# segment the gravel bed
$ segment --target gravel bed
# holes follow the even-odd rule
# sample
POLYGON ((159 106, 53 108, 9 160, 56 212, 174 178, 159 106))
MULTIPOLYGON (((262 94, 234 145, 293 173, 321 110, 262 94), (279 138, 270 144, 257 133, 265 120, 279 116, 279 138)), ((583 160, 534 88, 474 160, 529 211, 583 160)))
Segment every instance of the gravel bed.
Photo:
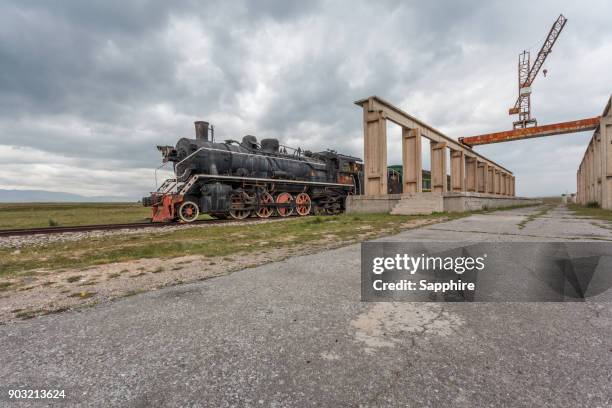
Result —
POLYGON ((265 219, 243 223, 238 222, 218 223, 213 223, 207 224, 203 223, 191 225, 169 225, 165 227, 131 228, 112 230, 103 230, 72 232, 67 232, 52 234, 40 234, 0 237, 0 249, 9 249, 14 248, 17 252, 21 247, 32 246, 44 246, 52 243, 78 241, 83 239, 104 237, 116 235, 135 234, 155 234, 171 232, 176 230, 188 228, 207 228, 225 226, 239 226, 284 221, 291 218, 275 218, 273 219, 265 219))

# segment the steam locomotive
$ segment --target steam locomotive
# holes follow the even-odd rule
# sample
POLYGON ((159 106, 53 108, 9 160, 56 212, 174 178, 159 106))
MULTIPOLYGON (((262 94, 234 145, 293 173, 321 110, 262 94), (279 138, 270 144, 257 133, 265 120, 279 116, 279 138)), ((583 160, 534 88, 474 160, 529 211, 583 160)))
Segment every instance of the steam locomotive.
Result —
POLYGON ((338 214, 344 210, 346 196, 362 193, 363 162, 360 158, 339 154, 335 151, 313 152, 281 146, 277 139, 264 139, 258 142, 255 136, 245 135, 241 141, 229 140, 220 143, 214 142, 214 130, 207 121, 197 121, 195 125, 195 139, 181 138, 175 146, 157 146, 165 163, 173 163, 175 177, 167 180, 154 192, 142 199, 143 205, 152 207, 152 222, 195 221, 199 215, 205 213, 217 218, 243 219, 252 216, 267 218, 273 215, 285 217, 295 214, 303 216, 313 213, 320 214, 338 214))

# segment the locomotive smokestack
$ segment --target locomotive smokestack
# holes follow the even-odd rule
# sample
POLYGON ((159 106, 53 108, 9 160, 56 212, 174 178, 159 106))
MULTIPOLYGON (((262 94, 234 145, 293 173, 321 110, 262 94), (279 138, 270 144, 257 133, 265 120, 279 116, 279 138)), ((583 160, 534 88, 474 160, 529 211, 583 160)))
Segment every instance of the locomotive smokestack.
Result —
POLYGON ((196 139, 199 140, 203 140, 208 141, 209 122, 203 121, 197 121, 195 122, 194 123, 195 127, 196 139))

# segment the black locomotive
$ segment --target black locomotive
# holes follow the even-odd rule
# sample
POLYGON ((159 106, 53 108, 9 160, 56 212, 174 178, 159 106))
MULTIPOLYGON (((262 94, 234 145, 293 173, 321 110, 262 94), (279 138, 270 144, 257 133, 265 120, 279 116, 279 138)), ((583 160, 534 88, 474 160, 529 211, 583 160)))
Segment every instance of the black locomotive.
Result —
POLYGON ((195 125, 196 139, 181 138, 175 146, 157 146, 163 156, 163 162, 173 162, 175 178, 169 179, 155 192, 143 199, 143 205, 153 207, 152 221, 157 222, 166 222, 178 220, 189 222, 196 220, 201 213, 206 213, 218 218, 242 219, 252 216, 267 218, 275 214, 284 217, 295 214, 302 216, 313 213, 336 214, 343 211, 346 197, 350 194, 360 194, 362 189, 362 173, 363 165, 361 159, 328 151, 314 153, 280 145, 277 139, 264 139, 259 142, 251 135, 244 136, 241 141, 229 140, 219 144, 214 141, 214 130, 208 122, 198 121, 195 125))

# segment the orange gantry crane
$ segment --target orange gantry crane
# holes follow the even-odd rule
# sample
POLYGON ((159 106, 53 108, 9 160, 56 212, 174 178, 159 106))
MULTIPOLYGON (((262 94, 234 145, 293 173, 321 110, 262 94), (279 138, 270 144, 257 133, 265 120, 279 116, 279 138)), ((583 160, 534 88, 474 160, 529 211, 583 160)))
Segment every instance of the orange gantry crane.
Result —
POLYGON ((594 130, 596 129, 600 122, 600 116, 590 118, 572 121, 516 129, 512 130, 467 137, 463 137, 459 138, 459 142, 471 147, 478 145, 498 143, 515 140, 519 140, 538 137, 558 135, 594 130))

